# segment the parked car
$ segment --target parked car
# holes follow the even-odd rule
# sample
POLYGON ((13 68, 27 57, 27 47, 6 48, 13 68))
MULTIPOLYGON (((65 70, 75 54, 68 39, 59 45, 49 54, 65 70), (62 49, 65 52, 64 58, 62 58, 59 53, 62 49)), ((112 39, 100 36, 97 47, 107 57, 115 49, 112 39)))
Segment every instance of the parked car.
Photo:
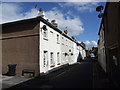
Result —
POLYGON ((90 56, 91 59, 95 59, 95 57, 94 53, 91 53, 90 56))

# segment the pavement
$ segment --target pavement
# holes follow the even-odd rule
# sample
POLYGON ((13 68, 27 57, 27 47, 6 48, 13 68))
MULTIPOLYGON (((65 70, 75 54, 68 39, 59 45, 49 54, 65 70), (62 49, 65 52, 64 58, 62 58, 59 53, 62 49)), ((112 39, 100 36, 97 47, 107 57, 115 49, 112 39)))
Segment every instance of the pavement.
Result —
POLYGON ((87 62, 83 63, 85 62, 81 63, 77 63, 73 65, 65 66, 67 67, 61 68, 61 69, 48 74, 48 75, 43 76, 41 77, 37 77, 32 80, 29 80, 20 84, 14 86, 10 88, 8 88, 8 90, 10 89, 17 88, 15 89, 20 88, 37 88, 46 89, 61 88, 92 88, 92 82, 93 84, 92 77, 92 61, 91 63, 87 62))
POLYGON ((3 90, 7 88, 9 88, 15 85, 22 83, 31 79, 33 78, 24 77, 20 76, 10 76, 0 75, 1 76, 0 81, 2 82, 0 82, 2 89, 3 90))
POLYGON ((114 83, 113 82, 105 72, 100 65, 99 62, 94 62, 93 65, 93 88, 118 88, 118 86, 114 83))
POLYGON ((39 82, 41 83, 39 84, 45 83, 43 82, 49 81, 47 80, 51 77, 55 77, 54 76, 63 72, 70 67, 75 65, 76 64, 72 65, 65 64, 67 65, 64 65, 60 67, 53 71, 50 71, 49 74, 44 75, 33 78, 31 78, 20 76, 10 76, 0 75, 0 84, 1 86, 0 87, 2 87, 2 90, 4 90, 14 87, 19 86, 16 88, 24 88, 29 87, 30 84, 29 83, 33 84, 33 85, 39 82), (21 86, 22 85, 24 86, 21 86))
MULTIPOLYGON (((30 79, 27 80, 27 78, 24 82, 24 78, 22 79, 17 79, 18 81, 20 80, 22 81, 17 84, 13 85, 11 87, 7 88, 4 88, 4 85, 3 88, 4 89, 8 90, 10 89, 27 88, 34 88, 45 89, 62 88, 116 88, 116 86, 114 84, 108 77, 101 67, 97 61, 94 61, 90 59, 88 59, 82 62, 79 62, 72 65, 67 65, 57 70, 51 72, 46 75, 40 76, 30 79)), ((9 80, 11 83, 16 82, 17 82, 15 78, 12 78, 12 81, 10 78, 9 80)), ((6 85, 4 84, 5 86, 6 87, 6 85)), ((5 82, 4 80, 3 84, 4 82, 5 82)))

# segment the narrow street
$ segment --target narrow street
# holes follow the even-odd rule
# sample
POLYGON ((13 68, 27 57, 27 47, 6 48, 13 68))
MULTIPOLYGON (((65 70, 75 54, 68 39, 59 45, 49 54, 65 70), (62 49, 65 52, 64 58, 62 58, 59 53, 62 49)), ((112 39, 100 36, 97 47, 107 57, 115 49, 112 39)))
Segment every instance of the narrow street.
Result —
POLYGON ((74 66, 70 68, 66 71, 56 76, 47 83, 45 83, 47 84, 41 87, 45 87, 49 86, 47 87, 60 88, 92 88, 93 79, 92 78, 92 71, 93 73, 92 68, 92 63, 90 62, 82 62, 84 63, 77 64, 74 66))
POLYGON ((49 73, 48 75, 40 77, 34 78, 36 79, 29 80, 25 82, 14 86, 8 89, 15 88, 40 88, 44 89, 45 88, 50 88, 48 89, 53 88, 111 88, 115 87, 108 79, 104 74, 102 70, 100 70, 100 67, 98 72, 98 66, 99 66, 97 62, 92 60, 87 60, 79 63, 77 63, 73 65, 67 66, 61 69, 56 71, 56 72, 49 73))
POLYGON ((0 87, 2 87, 2 90, 29 88, 47 89, 60 88, 116 88, 120 88, 120 1, 111 2, 111 0, 100 0, 96 2, 96 0, 85 1, 81 0, 65 0, 58 2, 47 2, 43 0, 43 2, 37 0, 37 2, 32 1, 24 2, 14 2, 9 2, 9 0, 4 0, 0 2, 0 7, 2 7, 1 12, 0 22, 2 26, 0 36, 1 36, 0 41, 2 43, 0 48, 1 52, 1 56, 0 71, 1 69, 0 78, 0 87))

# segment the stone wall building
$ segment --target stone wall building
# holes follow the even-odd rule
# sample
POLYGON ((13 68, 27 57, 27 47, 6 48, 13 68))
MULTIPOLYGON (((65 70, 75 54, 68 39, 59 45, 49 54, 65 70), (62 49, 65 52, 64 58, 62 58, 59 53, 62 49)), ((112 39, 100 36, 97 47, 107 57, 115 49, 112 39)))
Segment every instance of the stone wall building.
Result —
MULTIPOLYGON (((61 66, 67 64, 73 64, 77 62, 76 58, 80 56, 79 55, 80 49, 78 47, 80 47, 84 49, 81 49, 81 50, 86 51, 84 50, 86 49, 81 46, 78 46, 77 44, 78 42, 73 39, 65 33, 58 29, 56 22, 55 25, 47 20, 39 16, 39 17, 28 19, 12 22, 2 24, 2 40, 1 38, 2 44, 2 73, 4 74, 8 72, 8 65, 15 64, 16 64, 16 74, 18 75, 22 75, 23 70, 34 70, 35 72, 35 76, 39 75, 41 73, 46 73, 53 69, 61 66)), ((85 55, 85 51, 84 53, 80 55, 84 55, 83 57, 85 57, 85 55)))

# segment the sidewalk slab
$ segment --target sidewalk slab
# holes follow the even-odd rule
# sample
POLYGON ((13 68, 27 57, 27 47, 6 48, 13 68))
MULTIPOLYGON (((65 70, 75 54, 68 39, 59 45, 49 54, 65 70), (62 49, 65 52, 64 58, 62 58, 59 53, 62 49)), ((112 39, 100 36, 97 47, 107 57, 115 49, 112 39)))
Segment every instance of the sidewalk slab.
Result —
POLYGON ((2 85, 2 89, 5 89, 10 87, 21 83, 31 79, 31 78, 22 77, 20 76, 3 76, 2 85))
POLYGON ((93 88, 116 88, 116 84, 115 86, 114 83, 110 80, 108 76, 102 68, 99 63, 100 62, 94 62, 93 65, 93 88))
POLYGON ((50 88, 50 86, 45 84, 50 81, 56 76, 62 73, 63 72, 65 72, 71 68, 75 65, 77 65, 75 64, 73 65, 67 65, 63 66, 60 68, 48 73, 49 74, 43 75, 41 77, 41 75, 34 78, 30 80, 26 81, 24 81, 24 82, 13 86, 7 89, 8 90, 14 88, 31 88, 35 87, 36 88, 41 88, 39 87, 43 88, 46 87, 50 88))

